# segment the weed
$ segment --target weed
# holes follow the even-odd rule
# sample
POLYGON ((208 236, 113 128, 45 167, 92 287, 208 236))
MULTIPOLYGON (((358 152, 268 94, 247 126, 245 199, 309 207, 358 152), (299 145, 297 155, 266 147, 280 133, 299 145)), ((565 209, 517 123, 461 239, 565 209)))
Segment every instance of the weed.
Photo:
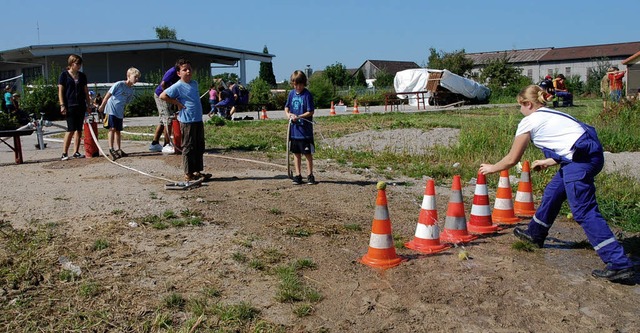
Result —
POLYGON ((263 251, 260 257, 266 262, 270 264, 272 264, 279 263, 285 256, 286 255, 276 249, 267 249, 263 251))
POLYGON ((120 215, 124 214, 124 210, 120 209, 115 209, 111 211, 111 214, 114 215, 120 215))
POLYGON ((293 237, 307 237, 311 235, 311 232, 308 230, 304 228, 291 228, 286 230, 286 234, 293 237))
POLYGON ((202 292, 205 296, 213 298, 218 297, 220 297, 222 293, 221 292, 219 289, 211 287, 205 287, 202 292))
POLYGON ((161 329, 170 329, 172 324, 171 314, 161 313, 157 313, 152 325, 153 329, 152 331, 158 331, 161 329))
POLYGON ((106 240, 102 239, 98 239, 94 241, 93 250, 96 251, 100 251, 108 248, 109 246, 109 242, 106 240))
POLYGON ((264 264, 261 260, 257 259, 252 259, 249 263, 249 267, 261 271, 265 269, 265 265, 264 264))
POLYGON ((276 208, 270 208, 269 211, 269 213, 275 215, 280 215, 284 213, 280 210, 281 209, 276 208))
POLYGON ((248 259, 245 254, 238 252, 234 252, 232 255, 232 259, 238 262, 243 263, 247 262, 248 259))
POLYGON ((522 241, 518 240, 513 243, 511 247, 515 250, 525 252, 534 252, 537 248, 535 245, 530 243, 531 242, 522 241))
POLYGON ((149 192, 149 196, 151 200, 157 200, 158 198, 158 197, 157 193, 153 192, 149 192))
POLYGON ((202 226, 203 224, 202 218, 197 216, 196 216, 188 219, 187 223, 192 226, 202 226))
POLYGON ((173 219, 168 222, 174 227, 184 227, 186 224, 186 222, 182 219, 173 219))
POLYGON ((345 224, 344 226, 346 230, 353 231, 362 231, 362 227, 360 225, 353 223, 355 224, 345 224))
POLYGON ((179 309, 183 308, 186 302, 186 301, 180 294, 176 293, 171 293, 171 294, 165 297, 163 301, 166 307, 169 308, 175 309, 179 309))
POLYGON ((259 310, 255 308, 248 303, 244 302, 240 302, 242 303, 227 305, 223 305, 219 304, 215 307, 214 312, 219 318, 222 323, 225 324, 233 323, 240 324, 246 324, 255 318, 259 314, 259 310))
POLYGON ((296 270, 309 269, 313 269, 317 268, 317 266, 311 259, 307 258, 302 258, 304 259, 299 259, 295 262, 294 266, 296 270))
POLYGON ((80 278, 74 272, 67 270, 61 270, 58 276, 59 280, 67 282, 72 282, 77 280, 80 278))
POLYGON ((405 240, 401 235, 395 234, 393 236, 394 243, 394 247, 397 249, 401 249, 405 248, 405 240))
POLYGON ((171 210, 167 210, 163 212, 163 217, 166 219, 172 219, 177 217, 177 215, 171 210))
POLYGON ((156 221, 158 222, 154 222, 152 225, 153 228, 159 230, 163 230, 168 228, 168 225, 165 223, 161 221, 156 221))
POLYGON ((81 284, 79 288, 79 294, 84 297, 93 297, 97 296, 100 292, 100 286, 98 283, 94 282, 86 282, 82 284, 81 284))
POLYGON ((202 217, 202 213, 199 211, 187 209, 185 209, 180 212, 182 217, 202 217))
POLYGON ((312 305, 310 304, 303 304, 297 307, 293 310, 294 314, 298 317, 304 317, 312 314, 314 309, 312 305))

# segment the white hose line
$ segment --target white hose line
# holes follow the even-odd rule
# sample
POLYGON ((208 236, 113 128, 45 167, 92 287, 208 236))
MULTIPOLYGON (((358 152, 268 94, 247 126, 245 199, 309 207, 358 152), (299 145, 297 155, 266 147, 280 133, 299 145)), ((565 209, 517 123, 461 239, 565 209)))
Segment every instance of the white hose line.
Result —
POLYGON ((110 159, 104 152, 100 145, 95 133, 94 134, 93 128, 89 122, 89 130, 94 141, 100 152, 103 156, 106 159, 111 163, 121 167, 128 170, 136 172, 149 177, 169 182, 174 183, 176 183, 180 181, 177 181, 166 178, 153 175, 119 163, 110 159))

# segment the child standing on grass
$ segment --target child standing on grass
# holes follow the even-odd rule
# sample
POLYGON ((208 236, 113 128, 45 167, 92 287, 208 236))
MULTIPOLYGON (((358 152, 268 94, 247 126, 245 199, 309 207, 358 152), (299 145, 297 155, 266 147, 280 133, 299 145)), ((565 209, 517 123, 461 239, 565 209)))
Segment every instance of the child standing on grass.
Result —
POLYGON ((176 64, 179 81, 163 91, 159 97, 164 101, 170 104, 176 105, 179 111, 178 118, 182 135, 182 152, 183 168, 185 175, 185 180, 190 181, 202 178, 207 179, 211 178, 211 174, 205 174, 200 172, 204 169, 203 157, 205 148, 203 114, 198 87, 198 83, 192 79, 192 70, 190 61, 180 58, 176 64))
POLYGON ((297 70, 291 76, 290 80, 294 89, 290 91, 284 110, 286 117, 290 120, 289 124, 290 128, 290 150, 294 155, 295 175, 292 180, 294 184, 303 184, 301 173, 301 156, 305 155, 308 174, 306 184, 316 184, 315 178, 313 174, 313 153, 315 152, 313 130, 313 120, 314 108, 313 96, 306 87, 307 83, 307 78, 303 71, 297 70))
POLYGON ((124 81, 118 81, 108 91, 98 109, 98 113, 105 113, 104 127, 109 129, 108 138, 109 153, 113 160, 122 157, 128 156, 121 148, 121 132, 123 129, 123 121, 125 109, 125 105, 133 100, 134 94, 133 86, 139 79, 142 73, 137 69, 132 67, 127 70, 126 77, 128 78, 124 81))
POLYGON ((633 265, 600 213, 595 194, 594 177, 602 170, 604 163, 603 149, 594 128, 580 122, 571 116, 545 107, 546 102, 545 93, 539 86, 531 85, 522 90, 517 97, 521 113, 525 116, 518 125, 515 138, 508 154, 495 164, 481 164, 479 171, 483 174, 489 174, 512 168, 521 158, 529 141, 542 150, 546 159, 534 161, 532 165, 534 171, 560 164, 559 170, 545 188, 541 203, 527 229, 514 228, 514 235, 541 248, 565 200, 567 200, 575 221, 583 228, 591 245, 606 265, 605 269, 591 271, 594 277, 615 281, 632 279, 635 274, 633 265))

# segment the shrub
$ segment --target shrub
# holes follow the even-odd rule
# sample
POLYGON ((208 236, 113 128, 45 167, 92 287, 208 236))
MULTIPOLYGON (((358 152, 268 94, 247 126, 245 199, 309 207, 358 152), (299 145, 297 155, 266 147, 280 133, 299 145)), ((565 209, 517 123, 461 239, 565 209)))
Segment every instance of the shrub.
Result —
POLYGON ((146 116, 150 116, 154 114, 156 110, 156 106, 154 96, 153 97, 154 91, 146 91, 143 93, 137 94, 134 98, 132 102, 126 105, 125 110, 125 116, 128 117, 146 116))
POLYGON ((322 76, 313 77, 310 81, 308 88, 313 95, 316 108, 325 108, 329 106, 333 96, 334 89, 332 84, 330 80, 325 77, 326 76, 320 75, 322 76))
POLYGON ((60 110, 58 96, 57 80, 52 73, 48 79, 42 76, 35 78, 32 83, 24 87, 24 93, 21 99, 20 104, 21 109, 29 113, 35 113, 38 118, 43 113, 45 119, 52 120, 63 119, 60 110))

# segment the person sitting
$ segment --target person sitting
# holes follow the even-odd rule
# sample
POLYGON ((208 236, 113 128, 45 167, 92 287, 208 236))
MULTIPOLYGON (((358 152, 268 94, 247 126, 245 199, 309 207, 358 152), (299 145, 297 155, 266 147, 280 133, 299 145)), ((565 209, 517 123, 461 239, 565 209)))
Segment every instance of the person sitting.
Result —
MULTIPOLYGON (((554 80, 553 79, 553 84, 555 91, 556 96, 563 99, 563 104, 561 105, 567 107, 569 106, 573 106, 573 96, 568 90, 565 84, 565 76, 562 74, 558 74, 554 80)), ((554 102, 554 107, 557 107, 557 102, 554 102)))
POLYGON ((553 85, 552 76, 548 75, 544 77, 546 78, 542 81, 538 84, 543 90, 546 94, 545 98, 549 96, 555 96, 555 90, 553 85))

